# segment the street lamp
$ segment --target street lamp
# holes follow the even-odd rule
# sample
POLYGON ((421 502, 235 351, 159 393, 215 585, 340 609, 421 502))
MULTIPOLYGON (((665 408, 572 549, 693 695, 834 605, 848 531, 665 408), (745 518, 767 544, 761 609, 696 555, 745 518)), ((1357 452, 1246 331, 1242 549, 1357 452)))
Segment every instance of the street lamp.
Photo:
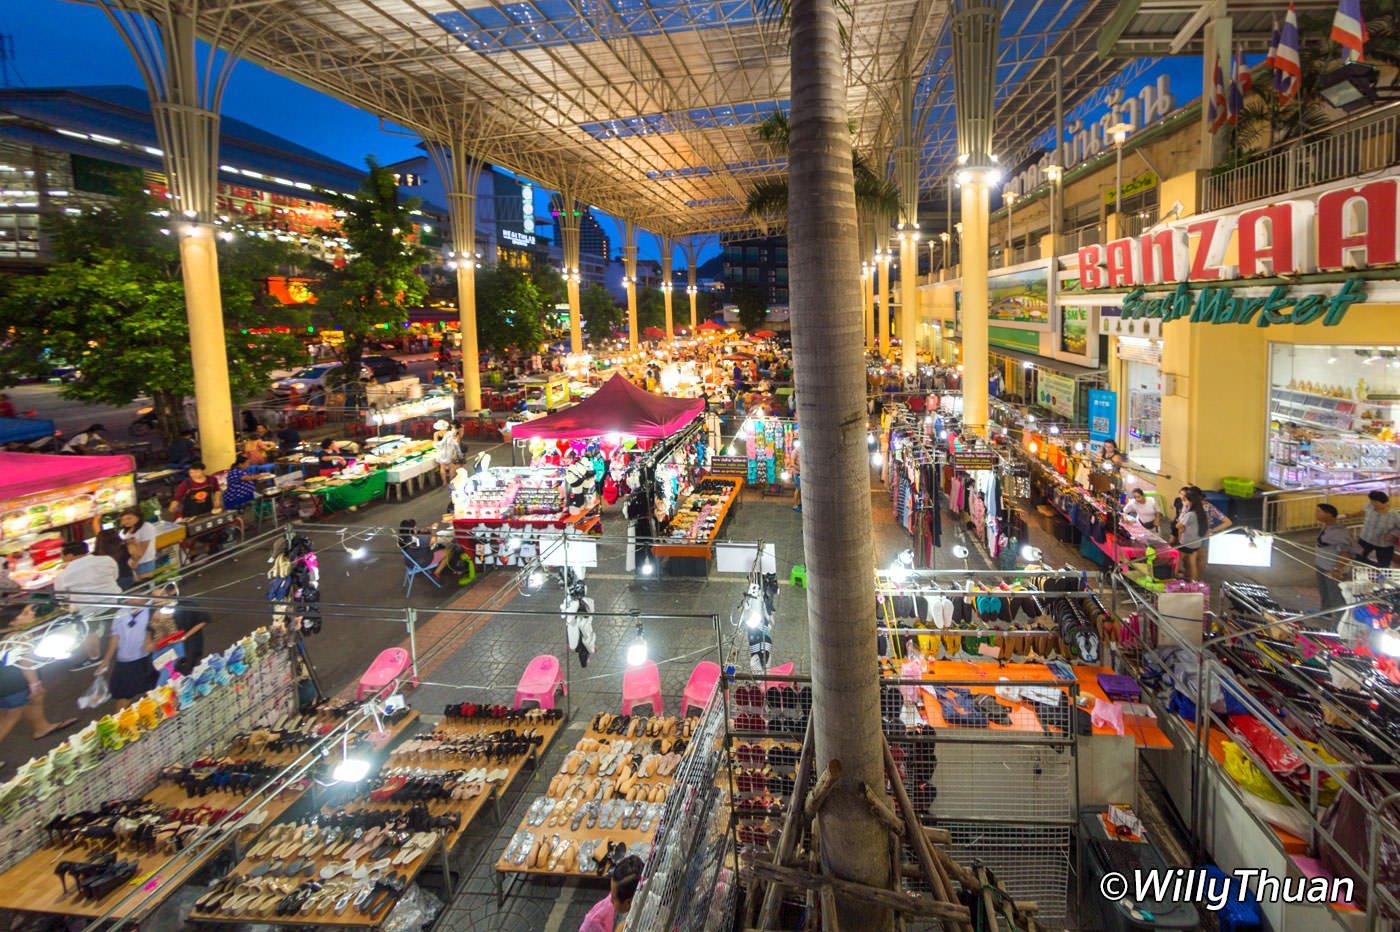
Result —
POLYGON ((1049 194, 1050 202, 1050 231, 1055 252, 1053 254, 1058 255, 1060 248, 1058 240, 1058 233, 1059 221, 1057 209, 1057 190, 1063 178, 1063 168, 1059 164, 1053 163, 1046 167, 1045 172, 1046 177, 1050 184, 1049 194))
POLYGON ((1122 158, 1124 145, 1133 128, 1132 123, 1118 122, 1108 127, 1107 132, 1112 138, 1116 152, 1116 189, 1115 212, 1118 216, 1117 232, 1119 236, 1125 235, 1122 229, 1122 158))

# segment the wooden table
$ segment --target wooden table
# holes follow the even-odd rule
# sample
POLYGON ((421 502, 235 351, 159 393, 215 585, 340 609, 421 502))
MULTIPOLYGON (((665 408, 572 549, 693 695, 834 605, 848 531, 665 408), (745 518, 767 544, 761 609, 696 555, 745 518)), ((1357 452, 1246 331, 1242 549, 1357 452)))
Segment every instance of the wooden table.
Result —
MULTIPOLYGON (((80 900, 74 891, 65 892, 53 869, 60 860, 85 860, 88 849, 47 846, 19 862, 0 878, 0 909, 73 916, 93 919, 108 915, 120 919, 138 922, 155 910, 219 852, 223 845, 216 842, 194 855, 183 858, 180 853, 118 854, 126 860, 137 860, 140 865, 133 881, 98 901, 80 900)), ((190 808, 201 805, 219 809, 239 809, 248 798, 240 794, 212 793, 191 800, 176 786, 163 784, 144 797, 149 801, 172 808, 190 808)), ((302 796, 301 792, 286 792, 268 802, 266 822, 238 833, 240 840, 250 840, 283 814, 302 796)))
MULTIPOLYGON (((486 733, 512 728, 537 728, 544 736, 544 741, 530 752, 513 759, 506 765, 508 777, 468 800, 430 800, 425 803, 433 816, 455 813, 460 815, 459 826, 442 834, 438 845, 408 864, 395 867, 389 872, 403 874, 411 884, 435 855, 439 854, 450 897, 452 888, 450 856, 464 837, 468 828, 490 800, 499 820, 499 799, 529 760, 538 765, 538 754, 550 745, 563 725, 563 720, 538 722, 489 719, 444 719, 434 731, 486 733)), ((262 923, 280 925, 305 925, 344 928, 373 928, 378 926, 397 902, 397 896, 370 914, 362 914, 350 907, 339 916, 330 909, 287 916, 192 912, 191 919, 221 923, 262 923)), ((391 753, 387 768, 405 767, 448 770, 470 768, 474 763, 451 755, 395 762, 391 753)), ((346 810, 407 811, 413 803, 362 799, 343 806, 327 807, 346 810)), ((245 859, 233 868, 233 873, 247 875, 254 865, 265 859, 245 859)), ((332 859, 314 857, 313 877, 332 859)), ((395 740, 402 736, 408 722, 418 718, 415 712, 395 733, 395 740)))
POLYGON ((713 543, 719 536, 732 510, 736 507, 742 492, 742 482, 737 480, 732 483, 730 492, 719 507, 719 516, 711 533, 705 537, 696 539, 692 542, 657 544, 651 547, 653 555, 659 558, 691 558, 709 561, 713 556, 713 543))
MULTIPOLYGON (((644 842, 649 844, 653 841, 661 819, 656 819, 649 831, 618 828, 606 829, 596 825, 591 829, 581 824, 579 830, 573 830, 570 826, 528 825, 528 812, 521 820, 516 832, 529 831, 538 838, 542 836, 558 836, 561 841, 567 839, 572 842, 570 849, 554 870, 517 865, 507 861, 503 850, 496 863, 494 877, 498 905, 503 905, 506 897, 507 875, 523 877, 540 876, 581 878, 602 877, 594 873, 582 872, 577 869, 577 855, 579 842, 605 839, 611 842, 622 842, 629 846, 644 842)), ((632 740, 626 736, 600 734, 590 726, 580 741, 587 739, 609 742, 632 740)), ((651 783, 665 783, 669 787, 674 785, 674 769, 671 775, 648 778, 651 783)), ((685 764, 683 760, 676 770, 685 764)))

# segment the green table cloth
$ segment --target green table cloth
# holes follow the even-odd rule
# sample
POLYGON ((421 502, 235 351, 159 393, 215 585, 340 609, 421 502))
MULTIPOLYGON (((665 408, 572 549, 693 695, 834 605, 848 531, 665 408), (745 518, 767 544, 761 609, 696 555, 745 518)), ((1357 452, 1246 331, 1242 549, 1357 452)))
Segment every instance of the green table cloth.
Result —
POLYGON ((387 471, 377 470, 372 473, 344 484, 329 486, 319 491, 327 511, 336 511, 363 504, 375 498, 384 498, 386 491, 387 471))

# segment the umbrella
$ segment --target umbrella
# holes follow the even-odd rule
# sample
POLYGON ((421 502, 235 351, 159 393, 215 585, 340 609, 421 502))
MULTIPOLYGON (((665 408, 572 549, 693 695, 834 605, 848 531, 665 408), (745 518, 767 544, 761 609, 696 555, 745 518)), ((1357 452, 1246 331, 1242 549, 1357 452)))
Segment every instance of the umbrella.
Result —
POLYGON ((761 330, 753 333, 752 336, 765 339, 775 338, 777 336, 776 332, 769 330, 761 330))
POLYGON ((745 353, 731 353, 720 358, 726 361, 750 361, 755 358, 753 355, 745 353))
POLYGON ((643 332, 644 337, 651 338, 665 338, 665 331, 655 327, 647 327, 643 332))

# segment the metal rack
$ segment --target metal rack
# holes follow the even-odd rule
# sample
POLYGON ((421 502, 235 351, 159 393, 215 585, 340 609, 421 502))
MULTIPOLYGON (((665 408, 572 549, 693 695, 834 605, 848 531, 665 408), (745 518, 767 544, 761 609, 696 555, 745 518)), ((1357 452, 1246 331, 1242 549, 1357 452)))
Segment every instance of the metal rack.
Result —
MULTIPOLYGON (((1213 699, 1225 695, 1266 728, 1272 736, 1305 763, 1308 774, 1308 792, 1303 799, 1283 784, 1244 741, 1236 742, 1240 750, 1287 803, 1285 810, 1305 831, 1309 851, 1318 855, 1326 848, 1342 859, 1350 876, 1366 890, 1365 928, 1376 928, 1383 911, 1400 916, 1400 891, 1376 885, 1377 849, 1384 837, 1390 844, 1400 843, 1400 825, 1392 796, 1377 805, 1364 800, 1347 782, 1348 763, 1331 763, 1284 722, 1291 720, 1304 724, 1316 721, 1318 744, 1330 752, 1355 752, 1322 722, 1322 710, 1340 724, 1365 732, 1383 747, 1390 742, 1357 718, 1348 706, 1304 676, 1277 662, 1264 650, 1269 634, 1289 627, 1290 615, 1267 612, 1237 587, 1227 582, 1220 593, 1220 610, 1205 619, 1214 636, 1198 644, 1189 643, 1160 615, 1154 601, 1127 579, 1118 588, 1131 599, 1141 618, 1136 634, 1125 626, 1119 652, 1119 664, 1143 683, 1143 700, 1153 707, 1161 727, 1185 759, 1188 775, 1163 773, 1163 780, 1189 829, 1200 855, 1210 855, 1225 869, 1266 864, 1296 873, 1281 836, 1210 751, 1212 730, 1232 734, 1226 716, 1215 709, 1213 699), (1339 794, 1348 794, 1367 814, 1370 855, 1365 867, 1348 855, 1322 821, 1327 807, 1320 802, 1322 785, 1335 780, 1339 794), (1264 839, 1273 851, 1251 848, 1239 825, 1221 827, 1220 809, 1231 802, 1252 821, 1255 837, 1264 839), (1194 686, 1172 678, 1169 651, 1185 651, 1198 670, 1194 686), (1167 706, 1174 689, 1196 704, 1195 722, 1186 722, 1167 706), (1250 661, 1269 665, 1269 678, 1240 671, 1250 661), (1315 709, 1305 708, 1300 699, 1316 704, 1315 709)), ((1386 774, 1400 773, 1393 754, 1372 768, 1386 774)), ((1348 914, 1333 908, 1326 912, 1341 927, 1350 928, 1348 914)))

